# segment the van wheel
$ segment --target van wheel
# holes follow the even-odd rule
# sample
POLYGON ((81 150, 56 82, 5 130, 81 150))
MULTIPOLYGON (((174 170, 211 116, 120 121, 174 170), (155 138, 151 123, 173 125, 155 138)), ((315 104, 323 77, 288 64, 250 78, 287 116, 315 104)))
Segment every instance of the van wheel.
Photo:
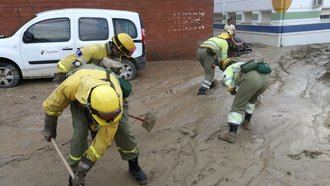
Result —
POLYGON ((18 69, 12 64, 9 63, 5 63, 1 62, 0 65, 0 88, 8 88, 17 86, 21 78, 21 76, 18 69))
POLYGON ((137 72, 136 69, 135 65, 130 61, 125 61, 123 62, 124 68, 123 66, 122 71, 119 76, 120 77, 122 77, 126 79, 127 80, 131 80, 135 78, 137 72))

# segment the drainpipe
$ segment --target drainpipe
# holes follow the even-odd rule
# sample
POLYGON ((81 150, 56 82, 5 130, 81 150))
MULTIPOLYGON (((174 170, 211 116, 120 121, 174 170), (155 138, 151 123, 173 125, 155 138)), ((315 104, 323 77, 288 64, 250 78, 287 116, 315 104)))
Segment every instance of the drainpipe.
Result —
MULTIPOLYGON (((225 3, 224 1, 222 5, 223 5, 222 9, 223 8, 222 12, 223 18, 225 14, 225 3)), ((226 17, 225 22, 227 18, 228 17, 226 17)))
POLYGON ((282 6, 283 8, 282 17, 281 15, 282 19, 281 21, 280 36, 280 47, 283 47, 283 32, 284 28, 282 27, 284 27, 285 13, 285 0, 283 0, 282 6))

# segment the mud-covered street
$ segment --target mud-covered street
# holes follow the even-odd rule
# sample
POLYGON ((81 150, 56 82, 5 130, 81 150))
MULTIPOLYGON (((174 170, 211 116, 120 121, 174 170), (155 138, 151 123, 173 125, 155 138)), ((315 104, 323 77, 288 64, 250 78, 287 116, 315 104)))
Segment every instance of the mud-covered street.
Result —
MULTIPOLYGON (((230 144, 222 141, 217 137, 222 130, 227 130, 227 117, 233 98, 221 84, 216 90, 210 91, 208 96, 196 97, 199 84, 203 77, 203 70, 198 61, 149 61, 145 70, 133 81, 134 94, 130 96, 130 114, 140 115, 151 109, 156 110, 159 118, 153 131, 149 134, 140 126, 140 122, 131 120, 141 151, 140 160, 142 168, 147 172, 150 181, 147 185, 198 185, 202 186, 235 185, 330 185, 330 44, 278 48, 259 46, 253 46, 254 52, 260 53, 272 68, 271 85, 261 97, 252 120, 252 128, 250 132, 239 130, 238 143, 230 144)), ((1 105, 0 116, 0 185, 8 186, 17 185, 67 185, 68 174, 52 145, 46 142, 40 132, 43 127, 44 114, 41 107, 42 102, 55 88, 50 79, 24 80, 18 87, 7 89, 0 89, 0 101, 1 105)), ((129 175, 127 162, 122 161, 113 143, 103 157, 95 165, 86 178, 87 185, 137 185, 129 175)), ((72 130, 70 113, 67 108, 59 119, 57 141, 66 156, 69 149, 72 130)), ((248 55, 240 60, 254 56, 248 55)), ((216 75, 220 79, 220 70, 216 75)))

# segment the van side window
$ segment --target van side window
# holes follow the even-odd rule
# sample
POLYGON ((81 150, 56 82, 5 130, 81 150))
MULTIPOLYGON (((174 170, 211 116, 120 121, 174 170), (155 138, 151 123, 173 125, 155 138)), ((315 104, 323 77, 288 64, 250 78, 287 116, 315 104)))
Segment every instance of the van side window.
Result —
POLYGON ((102 18, 80 18, 79 21, 79 39, 82 41, 88 41, 103 40, 107 40, 109 36, 109 34, 108 23, 106 19, 102 18))
POLYGON ((134 23, 131 21, 127 19, 113 19, 114 29, 115 34, 123 33, 127 33, 129 35, 133 38, 136 38, 137 36, 137 29, 134 23))
POLYGON ((26 30, 23 36, 23 42, 26 43, 35 43, 56 42, 65 42, 70 40, 70 19, 68 18, 57 18, 53 19, 50 19, 38 22, 33 25, 26 30))

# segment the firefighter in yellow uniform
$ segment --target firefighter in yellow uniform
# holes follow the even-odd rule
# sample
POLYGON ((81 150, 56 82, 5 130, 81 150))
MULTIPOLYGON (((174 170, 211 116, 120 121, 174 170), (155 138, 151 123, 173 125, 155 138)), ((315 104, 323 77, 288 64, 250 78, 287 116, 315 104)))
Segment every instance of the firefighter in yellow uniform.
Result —
POLYGON ((230 38, 230 34, 228 32, 224 32, 219 35, 220 36, 210 38, 206 41, 200 45, 200 46, 197 50, 197 57, 199 61, 203 67, 205 72, 205 77, 202 82, 197 95, 206 95, 207 90, 214 88, 217 84, 217 80, 214 79, 215 73, 215 66, 218 66, 219 62, 223 61, 223 60, 227 59, 228 44, 226 40, 226 39, 230 38))
POLYGON ((57 73, 55 73, 55 82, 59 83, 64 80, 67 74, 68 73, 84 64, 90 63, 94 63, 96 65, 100 65, 100 61, 105 57, 115 60, 119 60, 120 63, 123 58, 127 59, 131 59, 131 55, 133 54, 136 49, 135 45, 132 39, 129 35, 124 33, 121 33, 114 36, 111 41, 104 44, 92 44, 77 50, 75 53, 59 61, 57 65, 57 73))
MULTIPOLYGON (((57 65, 58 73, 55 74, 55 82, 60 83, 64 80, 67 74, 69 74, 76 69, 80 68, 86 64, 94 64, 98 66, 103 66, 99 63, 106 57, 111 59, 120 60, 123 58, 130 58, 136 48, 134 43, 131 37, 125 33, 121 33, 114 36, 111 41, 104 44, 96 44, 90 45, 80 49, 76 53, 69 56, 59 61, 57 65)), ((139 149, 137 146, 137 143, 129 122, 128 103, 125 98, 128 97, 129 93, 127 95, 126 91, 123 91, 123 115, 114 138, 120 154, 122 159, 128 161, 129 165, 129 171, 134 178, 140 183, 143 184, 147 183, 147 176, 140 167, 138 163, 139 149)), ((74 147, 71 147, 69 162, 71 165, 75 165, 80 159, 82 154, 75 152, 74 147)), ((92 136, 95 135, 95 131, 91 129, 92 136)))
POLYGON ((69 77, 55 89, 49 97, 43 102, 43 108, 46 113, 45 120, 45 124, 43 132, 45 138, 48 142, 52 138, 56 138, 57 119, 61 114, 65 108, 69 105, 71 110, 74 131, 71 143, 71 149, 70 154, 78 154, 81 156, 75 165, 71 164, 72 167, 75 173, 75 179, 70 181, 72 185, 84 185, 84 178, 95 162, 103 155, 105 150, 107 149, 115 135, 118 125, 123 113, 123 96, 119 81, 114 74, 107 73, 103 68, 92 65, 93 67, 79 70, 69 77), (88 127, 91 120, 98 124, 98 131, 96 136, 89 147, 88 146, 87 138, 88 134, 88 127))

